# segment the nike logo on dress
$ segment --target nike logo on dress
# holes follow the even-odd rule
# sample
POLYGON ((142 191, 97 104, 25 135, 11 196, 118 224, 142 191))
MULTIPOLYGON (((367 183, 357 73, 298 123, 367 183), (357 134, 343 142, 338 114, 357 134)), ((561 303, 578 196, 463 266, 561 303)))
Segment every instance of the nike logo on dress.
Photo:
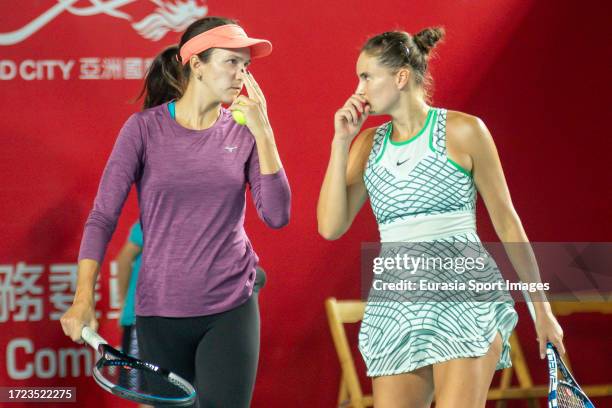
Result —
POLYGON ((231 153, 232 152, 239 147, 235 146, 226 146, 224 149, 231 153))
POLYGON ((399 166, 407 162, 408 161, 410 160, 408 159, 405 160, 400 162, 398 159, 397 164, 397 166, 399 166))

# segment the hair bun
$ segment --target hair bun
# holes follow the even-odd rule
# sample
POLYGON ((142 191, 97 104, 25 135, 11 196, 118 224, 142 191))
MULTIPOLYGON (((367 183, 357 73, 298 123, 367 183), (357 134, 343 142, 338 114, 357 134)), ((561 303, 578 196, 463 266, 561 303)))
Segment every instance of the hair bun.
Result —
POLYGON ((441 27, 433 27, 424 29, 418 33, 413 36, 414 43, 416 44, 420 51, 425 54, 429 54, 439 40, 440 41, 444 36, 445 30, 441 27))

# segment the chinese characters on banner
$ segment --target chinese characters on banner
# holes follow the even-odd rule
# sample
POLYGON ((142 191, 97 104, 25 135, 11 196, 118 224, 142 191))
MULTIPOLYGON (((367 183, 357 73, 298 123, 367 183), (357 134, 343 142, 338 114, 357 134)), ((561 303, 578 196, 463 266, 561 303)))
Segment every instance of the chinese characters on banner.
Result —
POLYGON ((73 79, 86 80, 142 80, 153 60, 152 58, 126 57, 83 57, 78 59, 63 60, 59 59, 43 59, 39 60, 29 59, 18 61, 7 59, 0 60, 0 80, 8 81, 18 79, 29 81, 38 80, 69 80, 73 79))
MULTIPOLYGON (((58 321, 71 304, 76 290, 77 272, 77 264, 63 263, 44 265, 19 262, 15 265, 0 265, 0 323, 29 321, 34 322, 40 321, 46 318, 51 321, 58 321), (42 278, 46 269, 48 273, 48 285, 45 284, 42 278), (45 310, 46 304, 51 306, 45 310)), ((105 315, 106 319, 118 319, 120 307, 117 290, 117 273, 116 262, 110 264, 111 273, 108 292, 109 308, 105 315)), ((98 281, 95 291, 96 304, 101 300, 100 285, 98 281)), ((96 319, 102 318, 101 312, 97 310, 96 319)))

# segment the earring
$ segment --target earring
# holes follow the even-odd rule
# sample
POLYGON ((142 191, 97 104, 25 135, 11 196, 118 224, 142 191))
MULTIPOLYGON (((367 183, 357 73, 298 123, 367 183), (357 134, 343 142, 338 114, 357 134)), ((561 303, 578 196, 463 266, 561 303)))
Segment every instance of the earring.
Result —
POLYGON ((198 76, 197 74, 197 78, 200 82, 202 80, 202 76, 200 73, 198 76))

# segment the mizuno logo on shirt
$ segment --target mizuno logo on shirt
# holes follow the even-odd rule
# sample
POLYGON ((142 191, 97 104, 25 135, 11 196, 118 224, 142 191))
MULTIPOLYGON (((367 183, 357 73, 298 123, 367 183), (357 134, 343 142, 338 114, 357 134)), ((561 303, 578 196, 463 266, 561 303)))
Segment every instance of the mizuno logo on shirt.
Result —
POLYGON ((239 147, 235 146, 226 146, 224 149, 231 153, 232 152, 239 147))

